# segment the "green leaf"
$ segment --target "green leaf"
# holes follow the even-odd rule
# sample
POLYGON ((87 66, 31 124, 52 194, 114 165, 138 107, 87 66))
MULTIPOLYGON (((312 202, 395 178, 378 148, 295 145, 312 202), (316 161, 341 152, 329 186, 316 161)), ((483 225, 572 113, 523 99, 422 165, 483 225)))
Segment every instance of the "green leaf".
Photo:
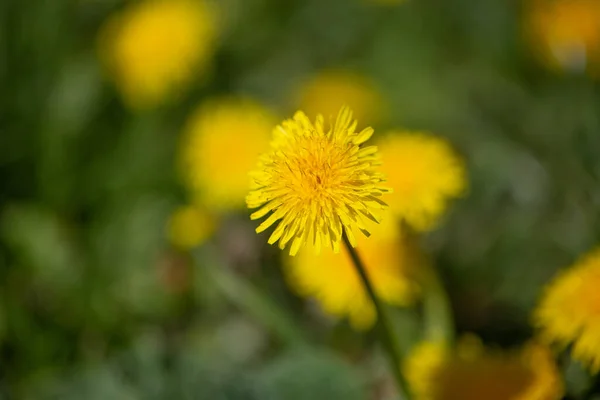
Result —
POLYGON ((328 400, 333 399, 356 400, 362 400, 366 399, 364 380, 352 366, 346 363, 334 354, 327 351, 306 350, 301 352, 297 351, 288 353, 269 364, 258 373, 257 380, 261 392, 259 398, 263 400, 328 400))
POLYGON ((66 225, 53 212, 35 204, 17 204, 7 208, 0 220, 0 234, 6 241, 17 256, 19 263, 30 267, 34 276, 34 281, 57 292, 65 291, 79 283, 81 268, 81 261, 77 256, 73 241, 69 235, 66 225))

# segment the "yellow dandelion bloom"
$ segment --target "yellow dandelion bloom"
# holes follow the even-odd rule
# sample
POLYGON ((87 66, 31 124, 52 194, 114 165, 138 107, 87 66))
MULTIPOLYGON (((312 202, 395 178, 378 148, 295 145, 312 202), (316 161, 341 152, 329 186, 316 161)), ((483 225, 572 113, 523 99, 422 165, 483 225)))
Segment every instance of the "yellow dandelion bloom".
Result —
POLYGON ((486 349, 474 338, 465 338, 459 344, 457 349, 452 349, 441 343, 426 342, 416 347, 404 362, 404 372, 416 400, 557 400, 562 398, 564 390, 558 369, 548 349, 536 343, 529 343, 519 350, 505 353, 486 349))
POLYGON ((527 31, 531 38, 534 45, 544 60, 553 68, 578 72, 591 68, 597 72, 600 65, 600 3, 596 0, 531 0, 531 6, 525 22, 527 31))
POLYGON ((214 14, 203 0, 147 0, 134 3, 108 21, 100 35, 100 52, 126 103, 133 108, 148 108, 159 104, 166 98, 173 95, 205 70, 214 51, 216 35, 216 22, 214 14))
POLYGON ((382 194, 390 190, 381 186, 383 175, 377 172, 373 166, 379 165, 376 146, 362 146, 374 134, 371 127, 356 133, 357 122, 353 120, 351 111, 345 107, 340 111, 334 124, 326 130, 323 115, 318 115, 314 125, 301 110, 275 129, 275 139, 271 151, 260 158, 258 168, 253 174, 254 188, 247 197, 248 208, 261 208, 251 215, 251 219, 258 219, 270 214, 266 220, 259 225, 256 231, 262 232, 278 221, 277 227, 268 240, 269 245, 279 241, 279 248, 284 249, 287 243, 291 242, 290 254, 295 255, 304 243, 312 243, 318 253, 322 246, 331 246, 334 252, 339 252, 342 234, 346 234, 352 246, 356 246, 356 239, 352 231, 353 227, 358 227, 366 236, 370 234, 365 220, 379 221, 376 211, 385 208, 386 204, 381 199, 382 194))
POLYGON ((555 279, 546 289, 544 294, 533 315, 534 325, 540 329, 540 335, 543 340, 565 346, 572 344, 571 353, 573 358, 589 366, 592 371, 596 372, 600 371, 600 307, 600 292, 598 288, 600 284, 600 248, 580 259, 575 265, 558 275, 555 279))
MULTIPOLYGON (((372 327, 377 315, 373 305, 347 252, 336 254, 330 249, 325 249, 319 256, 303 248, 296 257, 285 257, 285 271, 288 282, 300 295, 315 298, 320 304, 325 312, 340 317, 348 316, 351 323, 357 330, 372 327)), ((419 291, 413 271, 415 267, 411 251, 396 222, 391 216, 382 220, 381 224, 374 226, 371 238, 359 238, 358 242, 362 256, 369 260, 366 268, 370 279, 380 299, 393 305, 406 306, 413 303, 419 291)))
POLYGON ((462 161, 455 153, 449 144, 443 139, 423 133, 415 132, 390 132, 386 138, 378 143, 383 163, 383 170, 388 180, 388 184, 395 192, 387 198, 391 209, 396 215, 418 231, 423 231, 431 229, 446 209, 448 200, 463 195, 467 185, 464 166, 462 161))
POLYGON ((302 85, 296 94, 297 98, 298 108, 304 111, 311 119, 320 114, 327 116, 336 115, 340 108, 345 105, 349 106, 352 110, 356 119, 367 125, 371 125, 378 122, 384 115, 385 102, 376 85, 366 77, 357 73, 341 70, 329 70, 316 75, 302 85))
POLYGON ((214 232, 215 224, 213 217, 204 210, 195 206, 187 205, 175 210, 171 216, 168 223, 168 238, 173 245, 181 249, 187 250, 195 247, 203 243, 214 232))
POLYGON ((277 120, 268 109, 249 99, 220 99, 202 105, 193 113, 186 126, 180 150, 180 159, 183 179, 187 187, 196 195, 199 202, 212 210, 223 212, 243 208, 250 181, 248 173, 256 164, 257 157, 269 148, 270 133, 277 120))

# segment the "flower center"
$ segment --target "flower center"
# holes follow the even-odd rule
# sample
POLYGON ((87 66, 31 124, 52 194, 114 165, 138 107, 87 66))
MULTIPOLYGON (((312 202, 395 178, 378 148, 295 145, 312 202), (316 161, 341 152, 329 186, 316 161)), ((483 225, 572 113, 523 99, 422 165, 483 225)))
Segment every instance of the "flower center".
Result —
POLYGON ((326 197, 330 197, 331 191, 341 187, 346 175, 343 168, 346 161, 344 149, 339 145, 328 140, 323 140, 316 143, 308 143, 291 161, 289 167, 297 171, 292 181, 294 191, 302 201, 321 200, 326 197))

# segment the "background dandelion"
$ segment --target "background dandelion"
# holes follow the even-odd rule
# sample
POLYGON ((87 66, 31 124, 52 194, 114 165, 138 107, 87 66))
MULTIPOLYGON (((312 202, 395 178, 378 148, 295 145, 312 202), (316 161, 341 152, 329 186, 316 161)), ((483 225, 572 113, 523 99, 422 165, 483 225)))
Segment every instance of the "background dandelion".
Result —
POLYGON ((475 337, 466 337, 461 339, 455 350, 445 343, 427 342, 419 344, 407 359, 405 369, 416 399, 443 399, 447 400, 458 399, 504 399, 542 400, 561 399, 563 394, 563 385, 550 350, 534 343, 526 343, 523 348, 503 353, 496 350, 485 349, 475 337))
POLYGON ((396 190, 390 195, 389 202, 391 209, 397 217, 416 230, 420 231, 432 229, 441 215, 445 212, 449 201, 464 194, 467 186, 464 161, 460 158, 446 141, 430 134, 418 132, 389 132, 388 137, 379 141, 379 147, 384 163, 382 167, 390 186, 396 190))
POLYGON ((599 340, 600 328, 597 318, 597 312, 600 302, 596 288, 600 277, 600 252, 596 250, 584 256, 572 267, 564 271, 551 282, 546 289, 533 315, 535 325, 540 329, 542 338, 550 343, 556 343, 564 349, 567 345, 572 344, 572 356, 583 363, 594 372, 600 370, 600 349, 599 340))
POLYGON ((319 114, 326 116, 335 116, 343 105, 351 108, 356 119, 363 126, 369 126, 381 121, 387 111, 387 105, 377 85, 369 78, 356 72, 339 69, 322 71, 307 79, 297 88, 296 108, 302 110, 312 119, 319 114))
POLYGON ((193 199, 216 212, 230 211, 243 208, 250 181, 249 172, 255 165, 258 156, 269 148, 270 134, 276 121, 274 114, 265 107, 250 99, 232 98, 214 100, 199 106, 189 119, 185 128, 180 146, 179 161, 183 181, 193 199))
POLYGON ((600 65, 600 4, 592 0, 562 0, 558 1, 536 0, 530 0, 528 7, 528 19, 525 23, 525 29, 530 35, 529 39, 540 49, 539 54, 550 68, 576 73, 589 71, 597 76, 600 65))
POLYGON ((122 94, 126 103, 135 108, 145 108, 158 105, 193 82, 196 77, 206 70, 215 46, 217 19, 212 8, 205 1, 185 0, 148 0, 129 5, 127 9, 117 14, 107 21, 105 27, 100 36, 100 52, 112 77, 122 94))
POLYGON ((198 246, 202 243, 214 232, 216 223, 214 217, 209 214, 206 210, 196 206, 186 205, 188 206, 182 206, 175 210, 171 216, 168 225, 168 235, 172 244, 177 247, 183 249, 190 249, 198 246))
MULTIPOLYGON (((398 393, 380 341, 376 339, 379 325, 347 265, 346 254, 323 247, 318 258, 308 242, 293 259, 267 241, 277 224, 259 236, 254 231, 269 215, 252 222, 245 200, 259 154, 268 153, 274 128, 300 108, 313 125, 319 112, 327 128, 344 103, 354 109, 357 133, 371 126, 376 133, 367 143, 382 154, 383 165, 375 168, 388 176, 387 210, 373 210, 383 225, 365 219, 370 239, 353 226, 357 246, 385 304, 400 353, 407 355, 418 342, 447 339, 447 355, 468 377, 481 363, 492 365, 476 389, 498 393, 506 368, 520 376, 539 379, 541 393, 557 394, 561 381, 565 398, 576 400, 598 398, 595 266, 596 253, 584 256, 600 242, 600 139, 597 0, 466 1, 462 0, 87 0, 0 1, 0 399, 164 399, 195 398, 244 400, 397 400, 398 393), (482 350, 467 361, 452 340, 468 331, 480 338, 482 350), (530 353, 531 343, 542 343, 544 351, 530 353), (530 372, 526 359, 545 369, 530 372)), ((502 387, 513 388, 517 378, 502 387)))

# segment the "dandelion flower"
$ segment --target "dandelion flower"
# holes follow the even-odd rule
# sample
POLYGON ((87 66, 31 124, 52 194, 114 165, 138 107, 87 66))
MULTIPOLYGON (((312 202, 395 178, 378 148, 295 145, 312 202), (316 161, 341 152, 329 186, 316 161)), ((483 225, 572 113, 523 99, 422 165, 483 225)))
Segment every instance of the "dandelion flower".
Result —
POLYGON ((579 260, 575 265, 558 275, 555 279, 546 289, 533 315, 534 323, 540 330, 540 335, 543 340, 565 346, 572 344, 571 353, 573 358, 579 360, 595 372, 600 371, 600 290, 600 249, 597 249, 579 260))
POLYGON ((375 84, 366 77, 360 74, 343 70, 328 70, 316 75, 302 85, 297 92, 298 108, 304 110, 309 117, 314 118, 318 113, 327 116, 336 114, 342 106, 346 105, 351 108, 356 119, 368 125, 376 123, 383 117, 385 105, 383 98, 375 84))
POLYGON ((215 226, 215 220, 206 211, 198 207, 190 205, 179 207, 171 216, 168 225, 168 236, 171 243, 178 248, 185 250, 191 249, 201 244, 214 232, 215 226))
MULTIPOLYGON (((315 298, 327 313, 341 317, 348 316, 352 325, 358 329, 369 328, 374 323, 377 314, 348 253, 336 254, 330 249, 325 249, 319 256, 303 248, 296 257, 286 257, 285 264, 286 277, 291 286, 301 295, 315 298)), ((370 279, 380 299, 390 304, 404 306, 412 304, 419 292, 413 272, 414 264, 411 250, 394 218, 384 218, 380 225, 374 226, 371 238, 359 238, 358 242, 362 255, 370 261, 366 267, 370 279)))
POLYGON ((166 98, 173 95, 205 70, 214 51, 216 35, 216 22, 214 14, 203 0, 147 0, 134 3, 108 21, 100 36, 100 47, 101 55, 129 107, 138 109, 149 108, 159 104, 166 98))
POLYGON ((196 197, 198 202, 217 212, 224 212, 244 208, 250 180, 248 173, 256 164, 257 157, 269 148, 270 132, 277 121, 271 112, 256 102, 246 99, 219 99, 200 106, 192 115, 185 130, 181 146, 180 159, 183 178, 186 185, 196 197))
POLYGON ((356 133, 357 122, 353 120, 351 111, 345 107, 340 111, 334 124, 326 130, 323 115, 318 115, 314 125, 301 110, 276 128, 271 151, 260 158, 258 168, 253 174, 253 188, 247 197, 247 204, 250 209, 260 208, 251 215, 251 219, 258 219, 269 215, 267 219, 259 225, 256 231, 261 232, 278 222, 277 226, 268 240, 269 245, 279 241, 279 248, 284 249, 287 243, 291 243, 290 254, 295 255, 303 244, 312 243, 317 253, 323 246, 332 248, 334 252, 339 252, 342 235, 346 235, 351 245, 355 246, 357 241, 351 229, 358 227, 367 237, 370 231, 365 220, 380 221, 376 213, 387 205, 381 200, 382 194, 390 190, 381 186, 384 177, 373 168, 379 164, 376 146, 362 146, 374 134, 371 127, 356 133))
POLYGON ((457 349, 452 349, 442 343, 426 342, 417 346, 405 361, 404 370, 416 400, 561 400, 564 389, 557 367, 548 349, 536 343, 528 343, 520 349, 509 352, 503 352, 486 349, 474 338, 464 338, 459 344, 457 349))
POLYGON ((534 45, 543 59, 552 68, 576 72, 586 71, 591 67, 597 71, 600 66, 600 3, 596 0, 532 0, 531 6, 525 24, 534 45))
POLYGON ((425 231, 431 229, 446 209, 448 200, 462 195, 466 187, 465 169, 462 161, 455 153, 449 144, 441 138, 418 132, 392 132, 378 144, 383 163, 383 170, 386 175, 389 185, 395 192, 387 199, 391 209, 396 215, 418 231, 425 231))

